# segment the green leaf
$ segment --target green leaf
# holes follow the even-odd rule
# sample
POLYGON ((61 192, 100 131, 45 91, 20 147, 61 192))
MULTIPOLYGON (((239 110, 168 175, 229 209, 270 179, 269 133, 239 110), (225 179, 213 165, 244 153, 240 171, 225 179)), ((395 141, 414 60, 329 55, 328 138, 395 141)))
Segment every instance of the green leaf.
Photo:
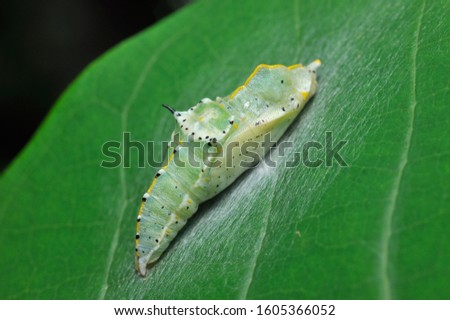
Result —
MULTIPOLYGON (((450 299, 450 256, 449 252, 450 198, 450 148, 448 107, 450 52, 450 3, 446 1, 250 1, 215 1, 198 1, 121 44, 97 60, 80 75, 62 96, 36 135, 1 179, 0 228, 0 298, 25 299, 212 299, 367 299, 388 298, 411 299, 450 299), (293 168, 260 166, 246 174, 219 196, 204 204, 145 280, 134 271, 134 243, 135 221, 141 197, 157 168, 138 168, 136 149, 132 150, 130 168, 102 169, 102 145, 108 141, 121 141, 124 132, 130 132, 133 141, 167 141, 174 126, 173 118, 159 105, 163 102, 183 111, 203 97, 225 96, 240 85, 259 63, 280 64, 308 63, 317 58, 324 62, 319 72, 319 92, 282 139, 294 142, 294 147, 282 154, 276 149, 271 156, 280 161, 292 160, 309 140, 325 144, 327 131, 332 132, 334 145, 343 140, 348 141, 339 153, 349 166, 323 164, 314 168, 299 165, 293 168)), ((310 155, 324 160, 325 148, 310 155)), ((161 156, 159 149, 153 154, 158 160, 161 156)))

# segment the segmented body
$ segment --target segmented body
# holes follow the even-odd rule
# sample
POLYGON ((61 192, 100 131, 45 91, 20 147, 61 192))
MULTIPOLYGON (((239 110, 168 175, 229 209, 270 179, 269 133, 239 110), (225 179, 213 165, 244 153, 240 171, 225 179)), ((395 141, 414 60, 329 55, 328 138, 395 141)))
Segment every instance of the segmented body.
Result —
POLYGON ((147 265, 157 260, 187 221, 197 210, 199 204, 213 197, 227 187, 250 166, 242 166, 242 161, 249 161, 248 155, 242 147, 243 143, 253 143, 253 153, 261 158, 268 149, 265 145, 265 135, 270 133, 270 140, 276 142, 286 130, 312 95, 317 91, 316 72, 321 62, 317 60, 306 67, 295 65, 288 67, 280 65, 259 65, 243 85, 239 87, 230 95, 224 98, 217 97, 214 101, 207 98, 203 99, 195 106, 184 112, 177 112, 171 109, 177 122, 169 149, 169 158, 167 164, 157 172, 147 192, 143 195, 142 203, 137 220, 136 247, 136 268, 142 275, 146 275, 147 265), (223 156, 217 155, 209 158, 205 161, 205 147, 226 151, 223 156), (196 142, 195 148, 183 147, 187 142, 196 142))

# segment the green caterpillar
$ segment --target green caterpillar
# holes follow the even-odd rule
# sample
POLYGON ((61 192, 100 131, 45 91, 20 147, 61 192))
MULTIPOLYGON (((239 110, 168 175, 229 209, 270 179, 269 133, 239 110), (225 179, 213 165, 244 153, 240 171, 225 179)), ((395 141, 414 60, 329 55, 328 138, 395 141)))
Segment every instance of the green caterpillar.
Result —
POLYGON ((143 196, 137 219, 136 248, 136 269, 144 277, 147 272, 147 265, 157 260, 187 221, 197 210, 199 204, 213 197, 227 187, 250 166, 240 165, 249 158, 240 147, 234 147, 229 155, 232 163, 225 162, 221 152, 237 145, 241 146, 246 142, 258 143, 252 150, 261 159, 268 149, 263 147, 265 134, 270 134, 271 141, 278 141, 309 99, 314 95, 317 89, 316 72, 321 63, 318 59, 305 67, 299 64, 287 67, 282 65, 259 65, 242 86, 238 87, 232 94, 224 98, 217 97, 214 101, 207 98, 202 99, 198 104, 184 112, 178 112, 168 106, 164 106, 171 111, 177 122, 172 138, 167 165, 158 171, 148 190, 143 196), (205 147, 214 149, 220 155, 211 157, 206 162, 205 147), (199 147, 192 150, 183 146, 185 142, 196 142, 199 147))

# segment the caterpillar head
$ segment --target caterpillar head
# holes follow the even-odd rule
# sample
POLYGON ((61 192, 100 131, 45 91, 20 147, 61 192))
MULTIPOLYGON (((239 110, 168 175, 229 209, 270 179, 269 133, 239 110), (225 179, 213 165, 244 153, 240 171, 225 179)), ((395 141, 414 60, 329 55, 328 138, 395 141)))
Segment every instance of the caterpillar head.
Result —
POLYGON ((245 122, 235 134, 234 139, 237 137, 242 141, 249 141, 262 136, 268 133, 275 139, 279 139, 303 108, 308 100, 316 93, 317 87, 317 70, 321 64, 320 60, 315 60, 306 67, 300 64, 293 65, 288 67, 281 65, 259 65, 243 85, 237 88, 229 97, 229 104, 233 105, 238 121, 245 122))
POLYGON ((258 116, 264 114, 270 113, 274 116, 281 110, 280 116, 288 114, 298 114, 309 99, 316 93, 317 87, 317 70, 321 64, 320 60, 316 60, 305 67, 299 63, 288 67, 281 65, 259 65, 243 85, 237 88, 229 97, 237 105, 243 106, 243 111, 258 116))
POLYGON ((306 69, 309 74, 310 81, 309 90, 309 95, 312 96, 316 93, 317 89, 317 71, 318 69, 321 65, 321 61, 318 59, 315 60, 306 67, 306 69))

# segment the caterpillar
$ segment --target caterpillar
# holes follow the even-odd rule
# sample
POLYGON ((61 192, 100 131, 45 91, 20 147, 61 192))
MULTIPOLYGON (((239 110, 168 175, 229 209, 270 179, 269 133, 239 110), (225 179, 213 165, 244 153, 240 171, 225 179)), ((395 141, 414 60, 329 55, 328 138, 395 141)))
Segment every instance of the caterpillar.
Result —
POLYGON ((305 66, 298 64, 287 67, 283 65, 259 65, 244 83, 226 97, 213 100, 205 98, 185 112, 179 112, 169 106, 163 104, 172 114, 176 121, 168 151, 168 161, 156 174, 148 190, 143 196, 137 219, 135 251, 136 271, 145 277, 147 273, 147 266, 157 261, 170 243, 192 215, 197 211, 199 204, 213 197, 226 188, 251 166, 242 165, 248 163, 249 151, 242 148, 245 143, 252 144, 253 159, 261 159, 268 150, 264 138, 270 133, 270 142, 277 142, 317 89, 316 72, 321 63, 319 59, 305 66), (183 146, 188 142, 197 144, 192 148, 183 146), (209 153, 210 148, 215 152, 209 153))

